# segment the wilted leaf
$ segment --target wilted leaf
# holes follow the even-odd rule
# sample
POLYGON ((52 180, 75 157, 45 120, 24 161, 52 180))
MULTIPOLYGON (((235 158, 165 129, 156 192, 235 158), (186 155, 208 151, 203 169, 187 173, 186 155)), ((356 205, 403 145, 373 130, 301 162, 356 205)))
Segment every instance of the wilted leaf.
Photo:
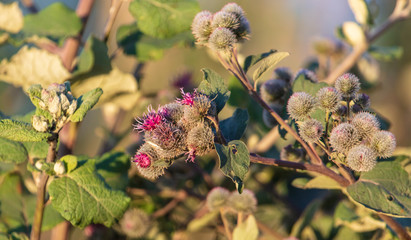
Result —
POLYGON ((247 219, 235 228, 233 232, 233 240, 256 240, 258 237, 259 231, 258 233, 258 228, 256 220, 254 216, 253 215, 249 215, 247 219))
POLYGON ((220 127, 224 137, 225 137, 227 141, 238 140, 241 138, 245 131, 247 126, 249 117, 248 112, 247 110, 243 109, 237 108, 231 117, 224 120, 220 122, 220 127))
POLYGON ((0 1, 0 30, 3 30, 12 33, 16 33, 20 31, 23 27, 23 15, 21 10, 18 5, 18 2, 14 2, 10 4, 4 4, 0 1))
POLYGON ((57 55, 52 54, 45 50, 24 46, 23 48, 8 61, 4 58, 0 63, 0 80, 10 83, 18 87, 22 87, 26 89, 34 84, 40 84, 44 87, 46 87, 52 83, 63 83, 70 75, 68 71, 63 66, 60 59, 57 55))
POLYGON ((97 174, 94 160, 87 160, 85 163, 72 172, 60 178, 54 179, 49 186, 49 191, 53 207, 66 219, 76 226, 82 228, 92 223, 99 223, 109 227, 118 219, 123 215, 129 204, 130 200, 123 192, 109 189, 97 174))
POLYGON ((211 99, 213 99, 216 104, 217 108, 217 112, 219 112, 224 108, 225 104, 229 98, 230 97, 230 93, 228 90, 227 86, 226 86, 222 77, 212 70, 203 68, 205 69, 202 69, 203 75, 203 79, 204 79, 200 84, 198 88, 198 90, 206 95, 211 99))
POLYGON ((46 141, 51 135, 48 133, 37 132, 31 125, 23 122, 19 122, 14 120, 8 119, 3 119, 1 120, 0 121, 0 137, 15 141, 24 142, 35 142, 46 141))
POLYGON ((290 55, 289 54, 288 52, 274 52, 265 58, 261 60, 261 62, 257 69, 254 71, 253 78, 254 81, 258 81, 264 73, 273 68, 277 65, 276 64, 286 57, 290 55))
POLYGON ((170 38, 182 32, 189 30, 194 17, 200 9, 197 1, 193 0, 134 0, 130 3, 129 10, 130 12, 137 21, 139 27, 142 32, 153 37, 160 38, 170 38))
POLYGON ((366 207, 375 211, 391 215, 397 217, 411 217, 411 182, 410 175, 405 171, 400 163, 409 157, 405 156, 398 156, 382 161, 382 160, 378 162, 375 168, 368 172, 363 172, 359 180, 354 184, 347 187, 347 191, 351 198, 366 207))
POLYGON ((363 29, 357 23, 353 22, 345 22, 342 27, 342 33, 344 34, 344 38, 347 39, 348 43, 355 47, 356 46, 362 45, 367 42, 363 29))
POLYGON ((45 8, 39 12, 35 14, 29 14, 24 17, 24 25, 23 30, 24 34, 44 36, 60 37, 73 36, 77 34, 81 30, 82 24, 80 19, 75 12, 62 3, 60 2, 55 2, 45 8))
POLYGON ((93 107, 98 101, 103 92, 101 88, 96 88, 90 91, 89 91, 77 99, 78 108, 77 109, 69 119, 73 122, 79 122, 83 120, 83 119, 89 110, 90 111, 93 107))
POLYGON ((227 146, 216 144, 215 145, 219 157, 220 165, 220 170, 227 176, 231 178, 236 185, 238 192, 241 193, 244 187, 243 182, 245 176, 248 171, 250 163, 249 152, 244 142, 237 140, 235 140, 228 143, 227 146))
POLYGON ((361 24, 362 25, 369 25, 373 23, 372 14, 371 16, 370 10, 366 1, 364 0, 348 0, 348 2, 357 22, 361 24))
POLYGON ((0 137, 0 162, 16 163, 17 164, 23 162, 27 160, 28 156, 27 150, 25 148, 21 143, 13 141, 3 138, 0 137))

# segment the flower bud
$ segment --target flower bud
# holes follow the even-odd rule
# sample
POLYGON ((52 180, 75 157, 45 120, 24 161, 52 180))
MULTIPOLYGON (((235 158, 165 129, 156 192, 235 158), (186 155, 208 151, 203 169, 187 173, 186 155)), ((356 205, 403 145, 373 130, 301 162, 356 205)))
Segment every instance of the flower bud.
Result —
POLYGON ((213 30, 211 26, 213 16, 211 12, 207 11, 202 11, 196 15, 193 21, 191 28, 192 28, 192 32, 197 41, 197 44, 205 45, 207 42, 213 30))
POLYGON ((313 98, 310 94, 303 92, 296 92, 289 98, 287 106, 287 110, 291 118, 295 119, 296 120, 304 120, 309 117, 309 116, 313 111, 316 105, 316 101, 314 97, 313 98))
POLYGON ((54 170, 57 175, 60 175, 66 173, 66 170, 64 162, 60 161, 56 162, 54 166, 54 170))
POLYGON ((355 97, 354 103, 358 105, 363 109, 361 110, 365 110, 369 108, 371 104, 370 101, 370 99, 368 95, 364 93, 358 93, 356 99, 355 97))
POLYGON ((338 77, 335 83, 335 88, 341 93, 344 98, 350 99, 354 99, 357 93, 360 89, 360 83, 358 78, 353 74, 349 73, 346 73, 339 77, 338 77))
POLYGON ((147 234, 148 231, 150 227, 151 223, 149 216, 143 211, 139 209, 133 208, 134 209, 130 209, 125 212, 122 218, 119 222, 122 232, 126 235, 131 238, 140 238, 147 234))
POLYGON ((41 132, 45 132, 49 129, 48 125, 48 121, 45 117, 41 116, 33 115, 32 120, 32 125, 35 130, 41 132))
POLYGON ((165 116, 166 119, 174 123, 177 123, 181 118, 184 114, 184 105, 183 105, 179 103, 171 103, 165 105, 161 108, 160 108, 158 112, 161 112, 162 115, 165 116))
POLYGON ((65 112, 67 111, 70 105, 70 103, 66 95, 65 94, 61 94, 60 97, 61 109, 65 112))
POLYGON ((77 100, 75 99, 73 99, 71 103, 66 112, 67 116, 71 116, 77 109, 77 100))
POLYGON ((210 211, 218 210, 220 208, 225 206, 228 199, 230 195, 230 193, 227 189, 220 187, 215 187, 209 192, 207 196, 206 203, 207 206, 210 211))
POLYGON ((239 20, 235 14, 223 11, 221 11, 214 14, 211 26, 212 26, 212 29, 216 29, 220 27, 229 29, 232 31, 233 31, 238 28, 240 24, 239 20))
POLYGON ((237 192, 232 192, 228 200, 228 206, 230 206, 234 211, 239 212, 243 212, 247 214, 249 214, 255 211, 257 207, 257 200, 253 192, 247 189, 244 189, 242 193, 243 194, 241 194, 237 192))
POLYGON ((38 170, 42 170, 42 168, 45 162, 43 161, 45 160, 38 160, 37 162, 36 160, 35 166, 38 170))
POLYGON ((60 97, 56 94, 51 100, 48 105, 48 111, 53 115, 60 115, 61 111, 61 107, 60 97))
MULTIPOLYGON (((262 118, 264 123, 267 127, 272 128, 279 124, 278 123, 277 121, 267 110, 263 109, 262 118)), ((273 104, 269 104, 269 107, 274 110, 277 114, 280 114, 282 112, 283 106, 279 104, 275 103, 273 104)))
POLYGON ((321 108, 330 112, 334 112, 337 111, 340 105, 340 102, 342 99, 341 95, 335 88, 331 87, 325 87, 323 88, 322 88, 318 91, 316 96, 318 101, 321 108))
POLYGON ((297 79, 301 76, 299 75, 304 75, 304 78, 309 80, 313 83, 317 83, 318 81, 318 79, 315 73, 314 72, 307 69, 302 69, 298 71, 295 77, 295 79, 297 79))
POLYGON ((218 28, 214 30, 210 36, 209 41, 209 47, 213 50, 218 52, 222 51, 223 52, 227 52, 229 51, 233 48, 235 43, 237 42, 235 34, 230 30, 226 28, 218 28))
POLYGON ((168 166, 160 165, 155 165, 154 163, 161 160, 157 151, 151 144, 146 142, 142 145, 133 158, 132 161, 136 163, 137 169, 142 176, 148 179, 155 179, 164 174, 164 172, 167 167, 168 166))
POLYGON ((299 133, 302 139, 307 142, 310 143, 314 143, 318 141, 321 137, 323 133, 324 129, 322 125, 318 120, 314 119, 310 119, 306 121, 305 121, 300 124, 299 125, 299 133))
POLYGON ((274 70, 274 74, 275 78, 281 79, 285 81, 286 81, 287 84, 291 84, 291 82, 293 78, 292 74, 290 70, 291 69, 289 69, 285 67, 279 67, 281 68, 277 68, 274 70))
POLYGON ((342 105, 341 104, 338 108, 332 115, 334 119, 338 119, 341 120, 342 118, 347 116, 347 112, 348 108, 346 106, 342 105))
POLYGON ((366 112, 362 112, 355 114, 351 122, 351 123, 357 130, 361 138, 364 139, 370 140, 373 134, 379 131, 380 125, 378 120, 373 114, 366 112))
POLYGON ((241 17, 245 15, 245 13, 244 11, 238 4, 234 3, 227 3, 221 10, 221 11, 235 14, 237 17, 241 17))
POLYGON ((370 145, 372 149, 376 152, 377 156, 383 158, 387 158, 391 157, 396 147, 396 141, 395 137, 391 132, 387 131, 377 131, 372 137, 370 145))
POLYGON ((352 104, 354 105, 350 106, 351 112, 355 114, 358 113, 360 113, 362 110, 361 106, 357 104, 352 104))
POLYGON ((298 149, 294 148, 291 144, 282 149, 280 153, 280 157, 282 161, 283 160, 297 162, 302 160, 304 156, 304 153, 302 149, 298 149))
POLYGON ((376 159, 377 157, 374 151, 370 148, 364 145, 359 145, 354 147, 348 152, 347 159, 347 165, 352 169, 355 171, 361 172, 365 172, 369 171, 374 168, 377 162, 376 159))
POLYGON ((359 143, 360 136, 357 130, 352 124, 346 123, 342 123, 332 129, 330 136, 330 143, 332 147, 334 150, 339 152, 344 153, 348 152, 351 148, 359 143))
POLYGON ((146 142, 151 142, 163 149, 168 150, 174 149, 181 146, 185 142, 183 141, 184 137, 184 134, 178 127, 171 123, 167 123, 165 122, 160 124, 156 127, 156 128, 149 132, 146 132, 145 138, 146 142))
POLYGON ((239 24, 239 26, 235 29, 234 30, 234 34, 236 35, 237 41, 241 41, 248 38, 248 36, 250 32, 250 28, 249 23, 242 8, 238 5, 235 3, 227 3, 221 10, 221 12, 225 12, 234 14, 238 20, 239 24))
POLYGON ((187 137, 187 141, 186 139, 188 150, 189 150, 188 157, 186 161, 189 161, 194 162, 195 157, 198 156, 202 156, 206 154, 212 150, 214 146, 214 135, 210 126, 204 122, 201 122, 195 127, 188 132, 187 137))
POLYGON ((261 87, 260 92, 262 99, 266 101, 267 102, 272 102, 278 100, 284 96, 287 90, 287 84, 284 80, 280 79, 272 79, 263 83, 261 87))

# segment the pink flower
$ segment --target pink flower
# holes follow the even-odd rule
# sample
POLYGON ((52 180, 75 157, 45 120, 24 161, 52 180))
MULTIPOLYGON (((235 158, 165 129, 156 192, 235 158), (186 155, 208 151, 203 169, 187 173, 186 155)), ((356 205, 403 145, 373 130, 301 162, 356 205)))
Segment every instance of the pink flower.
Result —
POLYGON ((145 114, 142 118, 137 119, 137 124, 134 128, 140 132, 147 131, 151 131, 153 130, 160 124, 164 121, 164 117, 163 114, 165 113, 158 113, 150 107, 148 109, 149 112, 145 114))
POLYGON ((147 154, 143 153, 137 153, 134 157, 133 163, 134 162, 136 162, 136 164, 143 168, 146 168, 150 166, 151 164, 151 160, 149 156, 147 154))
POLYGON ((194 99, 197 94, 196 90, 195 89, 193 93, 185 93, 181 87, 181 89, 182 99, 177 99, 177 102, 182 103, 180 104, 192 106, 194 105, 194 99))
POLYGON ((196 150, 193 148, 192 148, 189 150, 190 151, 185 154, 188 155, 187 160, 186 158, 186 162, 194 162, 196 155, 196 150))

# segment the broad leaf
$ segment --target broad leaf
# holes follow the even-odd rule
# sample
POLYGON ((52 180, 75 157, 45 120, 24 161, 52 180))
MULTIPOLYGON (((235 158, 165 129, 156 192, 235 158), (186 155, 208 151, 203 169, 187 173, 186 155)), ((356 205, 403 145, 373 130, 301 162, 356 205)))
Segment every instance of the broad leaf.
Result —
POLYGON ((372 46, 368 49, 368 53, 373 57, 378 60, 383 61, 391 61, 399 59, 403 56, 404 51, 403 47, 397 46, 372 46))
POLYGON ((79 98, 77 100, 78 108, 70 118, 71 122, 79 122, 83 120, 87 112, 93 108, 93 107, 98 101, 103 92, 101 88, 97 88, 95 89, 90 91, 83 95, 79 98))
POLYGON ((259 231, 258 233, 258 228, 256 220, 254 216, 253 215, 249 215, 246 220, 237 226, 236 227, 233 232, 233 240, 256 240, 258 237, 259 231))
POLYGON ((254 81, 258 81, 264 73, 265 73, 276 66, 276 64, 286 57, 290 55, 289 54, 288 52, 274 52, 262 60, 257 69, 254 71, 253 78, 254 81))
POLYGON ((372 15, 370 12, 370 10, 366 0, 348 0, 349 5, 355 17, 356 21, 362 25, 369 25, 373 23, 372 15))
POLYGON ((220 214, 218 210, 214 211, 212 211, 205 214, 199 218, 197 218, 193 220, 188 224, 187 229, 187 230, 191 232, 195 232, 200 230, 205 227, 211 223, 213 223, 219 215, 220 214))
POLYGON ((46 87, 53 83, 62 83, 71 75, 63 66, 59 56, 52 54, 46 50, 34 48, 35 47, 30 48, 24 45, 8 62, 5 58, 0 63, 0 80, 14 85, 26 89, 34 84, 40 84, 44 87, 46 87))
POLYGON ((139 61, 143 62, 153 60, 158 60, 162 58, 165 50, 172 47, 176 45, 192 45, 194 41, 192 34, 188 31, 181 33, 171 38, 165 39, 159 39, 148 36, 141 32, 138 27, 136 23, 128 25, 124 25, 120 27, 117 32, 117 39, 118 45, 122 47, 125 54, 135 56, 139 61))
POLYGON ((49 146, 50 145, 46 142, 22 142, 28 154, 28 157, 31 159, 41 159, 46 158, 49 146))
POLYGON ((82 24, 80 19, 75 12, 60 2, 57 2, 50 5, 41 11, 35 14, 29 14, 24 17, 24 23, 23 32, 26 34, 43 36, 60 37, 74 36, 81 30, 82 24))
POLYGON ((298 188, 307 189, 341 189, 341 187, 337 182, 332 179, 328 177, 323 175, 319 175, 309 180, 305 178, 297 178, 293 180, 292 185, 298 188))
POLYGON ((230 96, 230 92, 228 90, 227 86, 226 86, 222 77, 212 70, 203 68, 205 69, 202 69, 203 75, 204 80, 201 82, 198 88, 199 91, 207 95, 210 99, 214 99, 215 104, 216 102, 217 112, 219 112, 222 110, 230 96))
POLYGON ((182 32, 189 30, 194 17, 200 9, 197 1, 193 0, 134 0, 130 3, 129 10, 130 12, 137 21, 139 27, 142 32, 153 37, 160 38, 170 38, 182 32))
POLYGON ((334 213, 334 218, 345 222, 351 222, 358 219, 359 217, 352 208, 352 207, 347 206, 347 203, 342 201, 337 206, 334 213))
POLYGON ((411 182, 410 175, 405 171, 401 165, 401 162, 407 160, 408 156, 397 156, 384 161, 380 160, 377 164, 375 168, 368 172, 363 172, 359 180, 354 184, 348 186, 347 191, 351 198, 366 207, 378 212, 398 217, 411 217, 411 182))
POLYGON ((315 200, 309 204, 305 209, 298 220, 295 223, 292 228, 290 236, 296 237, 299 238, 302 232, 307 225, 309 225, 313 218, 315 213, 316 213, 319 208, 321 204, 321 201, 317 200, 315 200))
POLYGON ((73 171, 77 167, 78 163, 78 158, 76 156, 70 155, 65 155, 59 160, 62 161, 65 165, 65 166, 67 173, 69 173, 73 171))
POLYGON ((245 131, 247 126, 249 117, 248 112, 247 110, 243 109, 237 108, 231 117, 224 120, 220 122, 220 128, 223 134, 227 141, 238 140, 241 138, 245 131))
MULTIPOLYGON (((4 4, 0 1, 0 30, 4 30, 4 31, 12 33, 16 33, 20 31, 22 29, 23 25, 23 15, 18 5, 18 2, 14 2, 10 4, 4 4)), ((0 39, 1 37, 2 33, 1 35, 0 33, 0 39)))
POLYGON ((26 123, 13 120, 9 119, 4 119, 0 120, 0 137, 15 141, 24 142, 36 142, 45 141, 52 135, 48 133, 44 133, 36 131, 32 126, 26 123))
POLYGON ((28 156, 27 150, 25 148, 21 143, 13 141, 3 138, 0 137, 0 162, 16 163, 17 164, 23 162, 27 160, 28 156))
POLYGON ((0 223, 4 223, 9 230, 16 229, 25 229, 26 225, 26 221, 24 217, 23 208, 24 204, 24 200, 21 194, 22 185, 20 175, 11 173, 5 176, 0 185, 0 213, 1 211, 0 219, 0 223))
POLYGON ((129 204, 130 200, 123 192, 110 189, 106 187, 104 183, 96 172, 94 160, 87 160, 84 164, 72 172, 61 178, 54 179, 49 186, 49 191, 53 207, 66 219, 76 226, 82 228, 92 223, 99 223, 109 227, 118 219, 123 215, 129 204))
POLYGON ((107 184, 113 189, 125 190, 129 180, 128 177, 128 171, 130 167, 130 156, 122 152, 110 152, 103 155, 98 159, 96 161, 96 166, 98 174, 102 176, 107 184))
POLYGON ((257 55, 253 55, 247 56, 244 62, 243 66, 244 72, 246 72, 257 63, 267 57, 276 52, 278 51, 276 50, 271 49, 269 52, 267 52, 257 55))
POLYGON ((354 22, 345 22, 342 26, 341 30, 343 35, 343 38, 346 39, 349 44, 355 47, 366 43, 366 37, 364 32, 360 25, 354 22))
POLYGON ((231 178, 236 185, 238 191, 241 193, 244 187, 243 182, 245 176, 248 171, 250 163, 249 152, 244 142, 237 140, 235 140, 228 143, 227 146, 216 144, 215 145, 219 157, 220 165, 220 170, 227 176, 231 178))

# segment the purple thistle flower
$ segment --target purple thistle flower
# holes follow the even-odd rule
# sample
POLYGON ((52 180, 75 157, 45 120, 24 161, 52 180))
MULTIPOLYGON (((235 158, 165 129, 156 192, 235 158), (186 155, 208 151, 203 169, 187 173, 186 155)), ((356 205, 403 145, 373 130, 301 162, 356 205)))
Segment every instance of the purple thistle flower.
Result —
POLYGON ((149 156, 147 154, 143 153, 137 153, 134 157, 133 163, 134 162, 142 168, 146 168, 150 166, 151 164, 151 160, 149 156))
POLYGON ((153 130, 160 124, 164 121, 164 111, 163 111, 160 113, 155 113, 157 112, 150 107, 152 106, 149 106, 148 109, 149 112, 145 114, 142 118, 138 118, 137 121, 137 123, 134 128, 140 132, 147 131, 151 131, 153 130))
POLYGON ((183 89, 181 88, 182 99, 177 99, 177 102, 180 103, 184 105, 193 106, 194 104, 194 98, 196 97, 197 93, 197 92, 195 89, 193 93, 185 93, 183 89))
POLYGON ((191 162, 193 163, 195 159, 196 155, 196 149, 194 148, 190 148, 189 152, 186 153, 187 156, 188 154, 187 160, 186 158, 186 162, 191 162))

